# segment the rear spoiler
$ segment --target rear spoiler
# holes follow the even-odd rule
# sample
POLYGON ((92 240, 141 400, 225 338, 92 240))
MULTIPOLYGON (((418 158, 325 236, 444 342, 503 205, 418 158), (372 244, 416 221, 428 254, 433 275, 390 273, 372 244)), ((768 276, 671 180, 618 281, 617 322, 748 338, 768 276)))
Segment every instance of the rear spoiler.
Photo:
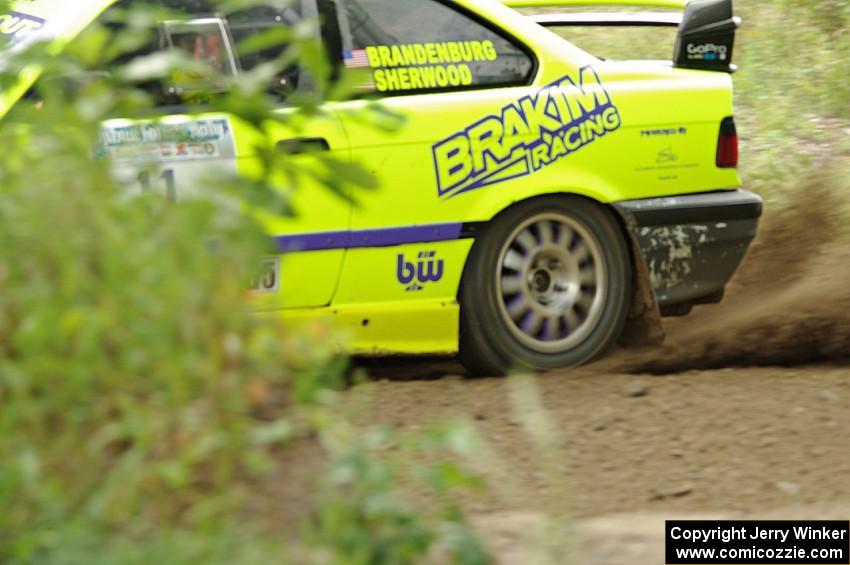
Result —
POLYGON ((551 13, 530 15, 530 19, 545 27, 567 27, 571 26, 594 27, 677 27, 681 24, 683 18, 682 14, 662 12, 630 13, 620 13, 600 12, 598 13, 551 13))
POLYGON ((600 6, 613 7, 620 6, 650 8, 676 8, 683 9, 688 5, 688 0, 624 0, 620 1, 614 0, 503 0, 503 4, 512 8, 566 7, 585 7, 600 6))
POLYGON ((733 14, 733 0, 615 0, 503 0, 504 5, 514 8, 621 6, 648 8, 683 8, 685 13, 661 12, 619 13, 613 12, 576 12, 531 14, 530 18, 544 27, 594 26, 605 27, 677 27, 678 31, 673 60, 675 67, 735 73, 736 67, 732 63, 732 58, 736 32, 742 21, 733 14))

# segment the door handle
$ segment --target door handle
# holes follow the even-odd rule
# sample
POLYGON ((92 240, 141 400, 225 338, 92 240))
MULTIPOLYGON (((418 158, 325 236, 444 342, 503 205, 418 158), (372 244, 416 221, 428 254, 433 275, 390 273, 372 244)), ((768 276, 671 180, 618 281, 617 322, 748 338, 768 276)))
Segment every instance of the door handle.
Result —
POLYGON ((281 152, 287 155, 296 155, 330 151, 330 146, 327 140, 323 138, 308 138, 296 138, 283 140, 276 142, 276 149, 281 152))

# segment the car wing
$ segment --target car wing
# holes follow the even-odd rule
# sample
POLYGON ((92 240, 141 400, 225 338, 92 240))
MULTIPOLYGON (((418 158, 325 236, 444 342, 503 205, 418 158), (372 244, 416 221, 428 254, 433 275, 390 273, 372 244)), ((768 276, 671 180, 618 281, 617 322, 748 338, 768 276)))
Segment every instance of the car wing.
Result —
POLYGON ((613 13, 607 12, 591 13, 580 13, 568 12, 566 13, 550 13, 529 15, 530 19, 545 27, 565 27, 574 26, 605 27, 679 27, 683 18, 683 14, 666 12, 626 13, 613 13))
POLYGON ((688 0, 572 0, 502 0, 502 3, 511 8, 576 7, 592 7, 596 6, 619 7, 662 8, 672 8, 683 9, 688 5, 688 0))
POLYGON ((611 7, 622 6, 645 8, 677 8, 681 12, 645 12, 633 13, 611 12, 584 12, 572 11, 561 13, 522 13, 544 27, 580 26, 591 27, 678 27, 673 60, 674 67, 734 73, 737 68, 732 63, 736 32, 742 20, 734 15, 733 0, 703 0, 697 3, 686 0, 501 0, 504 5, 514 9, 539 8, 611 7))

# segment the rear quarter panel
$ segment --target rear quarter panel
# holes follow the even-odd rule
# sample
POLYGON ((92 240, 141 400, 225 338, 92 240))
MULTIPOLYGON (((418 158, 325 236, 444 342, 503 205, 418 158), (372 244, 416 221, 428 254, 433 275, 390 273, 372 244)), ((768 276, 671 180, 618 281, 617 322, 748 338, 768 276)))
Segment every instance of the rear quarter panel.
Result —
MULTIPOLYGON (((403 223, 488 220, 513 203, 541 194, 565 192, 582 195, 603 203, 732 188, 741 185, 735 169, 719 169, 714 165, 720 121, 733 113, 731 76, 721 73, 681 70, 653 62, 608 62, 597 59, 499 3, 487 0, 464 0, 459 3, 479 13, 527 45, 535 54, 540 65, 532 86, 390 99, 383 104, 408 120, 404 143, 417 145, 416 158, 407 160, 409 206, 395 210, 390 221, 403 223), (591 69, 598 80, 588 79, 583 87, 599 99, 609 99, 620 119, 616 129, 539 169, 501 182, 462 192, 443 191, 439 179, 440 164, 435 162, 434 146, 489 117, 503 117, 506 105, 520 106, 522 97, 538 97, 549 84, 566 78, 581 85, 582 69, 591 69)), ((350 132, 356 160, 359 146, 393 143, 391 135, 356 129, 350 132)), ((504 145, 533 144, 546 135, 533 128, 523 134, 505 135, 504 145)), ((378 206, 370 217, 368 205, 358 218, 363 227, 385 224, 389 216, 378 206)), ((398 178, 382 178, 388 187, 399 182, 398 178)), ((612 42, 616 40, 617 29, 611 29, 612 42)), ((478 159, 474 151, 470 151, 469 161, 478 159)), ((491 164, 487 171, 496 171, 498 167, 491 164)), ((374 170, 380 179, 384 171, 374 170)))

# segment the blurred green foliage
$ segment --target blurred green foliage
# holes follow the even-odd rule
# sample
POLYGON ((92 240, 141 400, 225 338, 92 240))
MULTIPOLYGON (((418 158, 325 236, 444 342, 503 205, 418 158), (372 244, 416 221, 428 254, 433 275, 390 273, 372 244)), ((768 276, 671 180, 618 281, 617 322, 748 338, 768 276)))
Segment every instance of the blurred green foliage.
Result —
MULTIPOLYGON (((270 243, 242 208, 243 180, 223 178, 207 187, 210 195, 174 205, 155 195, 130 194, 114 183, 109 163, 92 159, 100 120, 118 115, 137 115, 153 105, 146 93, 122 80, 117 61, 136 45, 97 26, 59 58, 39 44, 6 64, 3 85, 14 84, 22 67, 37 63, 44 72, 32 95, 4 120, 0 141, 5 148, 0 161, 0 339, 0 563, 238 562, 275 546, 256 537, 255 524, 244 525, 230 516, 248 492, 251 478, 271 467, 270 450, 291 438, 286 412, 257 419, 251 397, 252 383, 287 384, 303 370, 321 368, 330 356, 312 343, 307 348, 275 324, 258 319, 250 309, 246 288, 270 243)), ((259 128, 274 104, 254 79, 212 101, 259 128)), ((176 59, 159 70, 166 74, 185 63, 176 59)), ((273 193, 257 191, 268 205, 275 201, 273 193)), ((132 61, 128 64, 151 67, 151 61, 132 61)))
MULTIPOLYGON (((59 121, 59 132, 43 131, 51 124, 32 122, 28 132, 2 142, 21 149, 3 153, 0 209, 0 243, 5 251, 0 262, 0 331, 3 352, 0 362, 0 457, 4 462, 0 527, 16 555, 39 557, 39 520, 48 518, 56 527, 74 519, 109 525, 166 521, 179 517, 200 520, 219 511, 234 493, 230 486, 239 473, 260 470, 265 440, 286 439, 263 436, 261 429, 274 423, 252 421, 246 388, 252 378, 280 382, 290 364, 282 353, 285 336, 277 327, 254 320, 245 301, 245 287, 262 248, 259 233, 234 210, 201 200, 171 207, 158 197, 131 199, 117 197, 106 164, 93 162, 79 139, 62 133, 74 122, 59 121)), ((72 119, 51 110, 50 119, 72 119)))
POLYGON ((403 565, 424 562, 481 565, 491 562, 471 526, 466 521, 454 497, 458 491, 481 488, 480 479, 455 460, 455 456, 469 451, 468 446, 458 451, 458 438, 470 432, 459 424, 450 424, 423 434, 403 434, 387 429, 363 430, 340 417, 322 431, 323 443, 332 455, 328 474, 324 478, 315 514, 305 526, 304 541, 315 560, 341 565, 403 565), (429 509, 413 505, 396 486, 397 467, 386 454, 399 449, 401 460, 419 460, 424 453, 432 457, 433 463, 424 465, 419 471, 419 480, 438 502, 429 509))
MULTIPOLYGON (((26 68, 39 67, 43 74, 32 90, 2 122, 0 140, 0 348, 0 564, 272 563, 290 556, 269 517, 246 513, 256 483, 275 468, 277 454, 291 441, 335 427, 342 418, 322 404, 328 390, 342 386, 348 362, 328 349, 325 329, 317 326, 295 334, 253 311, 247 289, 271 243, 244 204, 290 214, 282 193, 269 188, 269 178, 286 178, 295 190, 306 175, 341 195, 351 187, 369 188, 372 179, 356 166, 323 157, 320 168, 308 170, 275 150, 265 128, 294 115, 275 112, 285 94, 302 119, 316 110, 320 97, 268 89, 271 80, 296 62, 321 84, 330 76, 323 49, 305 26, 254 40, 245 50, 267 48, 276 41, 286 44, 280 56, 234 78, 212 77, 227 87, 192 92, 179 103, 228 114, 254 130, 262 172, 251 180, 219 175, 205 181, 204 193, 178 203, 116 183, 110 162, 93 158, 102 120, 116 117, 157 116, 150 83, 210 72, 179 53, 137 54, 164 15, 154 7, 114 12, 87 31, 59 56, 46 45, 36 45, 3 63, 0 85, 12 89, 26 68)), ((387 468, 362 445, 329 446, 331 479, 345 470, 345 484, 330 482, 313 521, 305 520, 312 549, 293 559, 312 562, 327 554, 331 562, 402 563, 421 559, 441 537, 438 524, 396 500, 387 468)), ((244 9, 250 2, 221 3, 220 10, 244 9)))

